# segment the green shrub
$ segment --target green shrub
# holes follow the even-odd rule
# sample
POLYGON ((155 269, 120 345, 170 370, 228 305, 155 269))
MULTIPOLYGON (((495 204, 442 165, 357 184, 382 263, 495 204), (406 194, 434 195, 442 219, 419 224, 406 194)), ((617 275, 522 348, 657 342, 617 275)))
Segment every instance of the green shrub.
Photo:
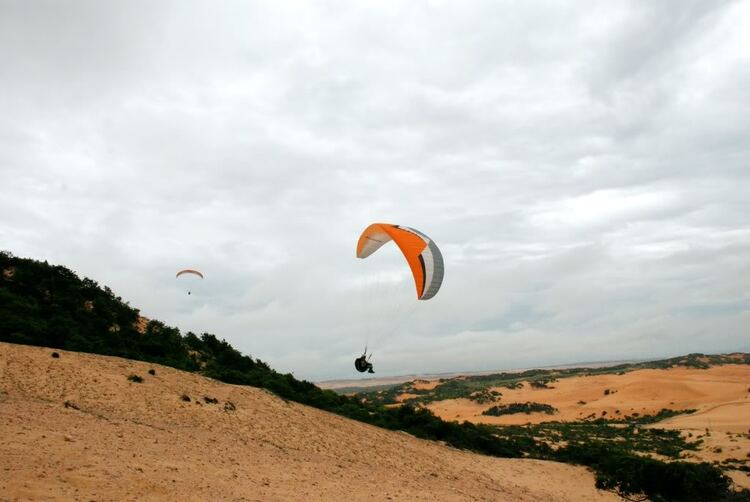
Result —
POLYGON ((533 412, 542 412, 550 415, 556 413, 557 409, 548 404, 529 402, 524 403, 512 403, 501 405, 496 405, 486 410, 481 414, 489 416, 498 416, 521 413, 529 414, 533 412))
POLYGON ((557 451, 554 455, 555 459, 586 465, 593 468, 596 473, 596 483, 598 488, 613 491, 624 497, 644 495, 655 501, 703 501, 720 500, 729 495, 731 491, 731 481, 716 468, 707 463, 663 462, 622 452, 610 445, 588 444, 584 446, 570 445, 557 451))

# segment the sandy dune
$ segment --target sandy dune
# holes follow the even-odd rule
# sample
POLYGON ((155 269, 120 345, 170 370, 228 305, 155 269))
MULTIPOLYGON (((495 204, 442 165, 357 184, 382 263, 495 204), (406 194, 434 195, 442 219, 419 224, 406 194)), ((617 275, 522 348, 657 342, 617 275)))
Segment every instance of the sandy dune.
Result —
MULTIPOLYGON (((478 404, 467 399, 455 399, 432 402, 427 407, 446 420, 466 420, 477 423, 510 424, 540 423, 551 420, 574 421, 590 416, 616 418, 635 414, 653 414, 664 408, 676 410, 696 409, 695 414, 681 415, 655 424, 650 427, 678 429, 691 438, 705 441, 699 451, 688 453, 688 460, 703 461, 722 461, 728 459, 746 459, 750 457, 750 365, 725 365, 704 369, 675 368, 664 370, 641 370, 623 374, 565 378, 551 384, 552 389, 534 389, 527 383, 520 389, 495 388, 503 394, 499 403, 525 402, 530 401, 549 404, 560 410, 554 416, 541 413, 505 415, 499 417, 485 416, 480 413, 493 404, 478 404)), ((739 486, 750 489, 750 475, 739 471, 734 471, 729 474, 739 486)))
MULTIPOLYGON (((701 461, 721 461, 727 459, 750 459, 750 399, 746 395, 743 400, 734 401, 705 407, 694 414, 674 417, 651 426, 681 430, 684 434, 690 434, 703 440, 703 446, 696 452, 690 452, 689 458, 701 461)), ((733 470, 730 475, 738 486, 750 489, 750 474, 733 470)))
POLYGON ((619 500, 614 494, 596 491, 592 474, 582 468, 542 461, 497 459, 464 452, 399 433, 390 432, 282 400, 260 389, 229 385, 172 369, 123 359, 58 351, 61 358, 51 358, 52 350, 0 343, 0 500, 263 500, 619 500), (125 378, 132 373, 144 377, 143 383, 131 383, 125 378), (205 402, 205 396, 219 401, 215 404, 205 402), (181 401, 183 393, 191 398, 190 402, 181 401), (154 376, 147 374, 150 368, 157 370, 154 376))
MULTIPOLYGON (((478 404, 467 399, 460 399, 437 401, 429 404, 428 408, 445 419, 501 424, 538 423, 551 420, 574 421, 593 414, 598 417, 604 412, 611 417, 639 414, 653 414, 664 408, 705 410, 730 403, 750 403, 750 365, 728 365, 713 367, 705 370, 678 368, 664 370, 642 370, 618 374, 565 378, 551 384, 552 389, 535 389, 526 383, 520 389, 494 388, 502 393, 501 403, 524 402, 530 401, 549 404, 560 410, 554 416, 541 413, 507 415, 499 417, 483 416, 482 412, 492 404, 478 404)), ((748 406, 734 408, 726 414, 721 431, 748 432, 750 425, 748 406)))
POLYGON ((413 388, 419 390, 432 390, 440 384, 439 380, 432 381, 424 380, 415 380, 413 383, 413 388))

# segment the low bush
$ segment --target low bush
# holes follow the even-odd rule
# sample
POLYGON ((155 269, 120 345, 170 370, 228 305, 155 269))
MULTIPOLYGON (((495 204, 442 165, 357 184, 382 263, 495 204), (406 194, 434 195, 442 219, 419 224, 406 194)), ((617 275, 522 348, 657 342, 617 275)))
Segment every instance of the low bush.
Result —
POLYGON ((529 414, 535 412, 541 412, 552 415, 557 412, 557 409, 547 404, 531 402, 526 402, 524 403, 512 403, 501 405, 496 405, 486 410, 481 414, 488 416, 498 416, 521 413, 529 414))
POLYGON ((654 501, 672 501, 699 502, 724 500, 732 494, 731 480, 722 474, 720 470, 707 463, 663 462, 622 452, 610 445, 592 443, 584 445, 570 445, 557 451, 553 456, 554 459, 589 466, 596 472, 596 488, 612 491, 623 497, 645 496, 654 501))

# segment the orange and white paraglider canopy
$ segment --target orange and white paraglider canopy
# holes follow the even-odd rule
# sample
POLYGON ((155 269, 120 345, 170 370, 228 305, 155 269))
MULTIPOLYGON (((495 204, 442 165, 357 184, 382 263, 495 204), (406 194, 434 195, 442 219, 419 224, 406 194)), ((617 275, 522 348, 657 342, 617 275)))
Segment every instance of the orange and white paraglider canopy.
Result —
POLYGON ((442 283, 444 274, 444 265, 441 252, 431 239, 416 229, 387 223, 373 223, 364 230, 358 240, 356 252, 357 257, 363 259, 368 257, 389 241, 393 240, 402 252, 413 274, 418 300, 426 300, 436 295, 442 283))
POLYGON ((175 278, 179 277, 184 274, 193 274, 198 276, 202 279, 204 278, 203 274, 199 271, 191 269, 184 269, 177 272, 175 278))

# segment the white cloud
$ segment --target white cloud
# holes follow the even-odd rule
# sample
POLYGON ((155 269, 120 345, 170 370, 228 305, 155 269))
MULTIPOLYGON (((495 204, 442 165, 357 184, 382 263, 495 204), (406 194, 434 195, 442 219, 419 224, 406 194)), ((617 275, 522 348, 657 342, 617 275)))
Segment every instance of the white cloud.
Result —
POLYGON ((328 4, 324 2, 222 3, 3 3, 0 7, 0 246, 20 255, 62 263, 109 286, 145 313, 188 330, 209 330, 275 367, 311 379, 351 376, 353 358, 371 336, 379 374, 485 369, 745 348, 749 299, 750 199, 747 29, 750 13, 747 3, 672 2, 649 6, 622 1, 593 6, 555 3, 479 2, 458 5, 438 2, 328 4), (417 302, 405 268, 394 248, 363 262, 353 258, 357 234, 373 220, 408 224, 432 236, 444 252, 447 272, 443 290, 430 302, 417 302), (206 272, 205 283, 188 298, 174 279, 174 271, 190 265, 206 272), (403 306, 408 312, 399 323, 390 319, 403 306), (375 277, 383 288, 358 288, 375 277))

